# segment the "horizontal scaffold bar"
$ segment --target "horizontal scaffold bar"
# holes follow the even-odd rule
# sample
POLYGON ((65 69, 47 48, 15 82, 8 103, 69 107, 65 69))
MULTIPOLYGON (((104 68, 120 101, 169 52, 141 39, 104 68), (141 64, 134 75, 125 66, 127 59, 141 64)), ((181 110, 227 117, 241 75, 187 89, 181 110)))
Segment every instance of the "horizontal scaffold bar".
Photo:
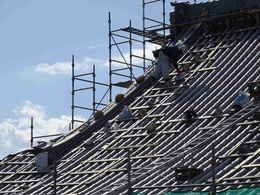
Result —
POLYGON ((86 107, 80 106, 72 106, 75 108, 88 110, 92 110, 94 109, 86 107))
POLYGON ((145 5, 157 2, 161 2, 163 0, 151 0, 153 1, 144 2, 145 5))
POLYGON ((84 76, 93 75, 95 73, 93 72, 89 73, 88 73, 76 75, 74 76, 75 78, 84 76))
MULTIPOLYGON (((126 36, 113 33, 112 35, 117 37, 124 38, 130 40, 130 37, 128 37, 126 36)), ((137 41, 135 42, 143 43, 143 41, 132 38, 131 39, 133 41, 137 41)), ((128 32, 129 31, 125 31, 124 28, 120 29, 120 30, 124 32, 128 32)), ((130 32, 132 33, 131 30, 130 32)))
POLYGON ((51 137, 60 136, 64 134, 51 134, 53 135, 49 135, 37 136, 33 137, 34 139, 41 138, 51 137))

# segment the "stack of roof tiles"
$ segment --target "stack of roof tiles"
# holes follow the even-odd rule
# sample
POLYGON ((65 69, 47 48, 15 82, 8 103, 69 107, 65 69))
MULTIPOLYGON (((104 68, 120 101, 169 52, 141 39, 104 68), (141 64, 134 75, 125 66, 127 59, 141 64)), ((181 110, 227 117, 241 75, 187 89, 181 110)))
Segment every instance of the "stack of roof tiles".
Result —
MULTIPOLYGON (((192 33, 192 39, 188 46, 188 50, 179 61, 179 65, 190 64, 190 71, 183 85, 174 85, 175 71, 171 72, 172 86, 161 85, 161 80, 154 82, 135 84, 127 91, 125 101, 120 104, 112 104, 107 108, 104 118, 98 122, 92 121, 88 124, 83 125, 69 134, 58 139, 52 145, 45 148, 56 161, 57 176, 56 194, 104 194, 111 195, 126 194, 129 186, 128 182, 129 151, 131 156, 131 183, 133 191, 151 195, 158 194, 169 191, 183 191, 188 190, 207 191, 211 187, 186 187, 170 189, 166 187, 184 184, 209 184, 212 180, 212 168, 211 161, 213 144, 215 150, 216 164, 215 168, 217 184, 221 183, 252 182, 259 180, 260 153, 259 144, 259 121, 249 121, 249 118, 260 106, 251 102, 237 114, 230 116, 228 115, 234 99, 240 90, 245 90, 248 82, 259 79, 260 51, 260 32, 259 27, 255 26, 249 28, 233 29, 226 28, 222 33, 210 33, 202 35, 194 33, 194 26, 190 26, 183 34, 183 38, 187 37, 192 33), (127 121, 120 122, 120 128, 107 133, 104 129, 104 125, 107 120, 116 120, 123 104, 127 104, 137 118, 139 110, 149 108, 145 117, 127 121), (200 175, 188 181, 178 182, 176 178, 176 171, 177 167, 194 167, 203 171, 200 175), (197 111, 198 117, 194 123, 187 125, 183 119, 183 113, 191 108, 197 111), (256 146, 250 152, 241 154, 239 147, 250 144, 256 146), (211 114, 216 107, 222 107, 225 114, 220 117, 216 117, 211 114), (159 125, 153 134, 148 132, 148 127, 155 123, 159 125), (200 59, 194 63, 194 53, 199 54, 200 59), (148 106, 149 100, 154 102, 153 108, 148 106), (135 187, 144 187, 136 190, 135 187)), ((10 155, 0 161, 0 194, 22 194, 39 195, 54 194, 53 171, 45 173, 40 173, 36 170, 34 148, 14 154, 10 155)), ((232 187, 217 186, 217 190, 224 190, 232 187)))

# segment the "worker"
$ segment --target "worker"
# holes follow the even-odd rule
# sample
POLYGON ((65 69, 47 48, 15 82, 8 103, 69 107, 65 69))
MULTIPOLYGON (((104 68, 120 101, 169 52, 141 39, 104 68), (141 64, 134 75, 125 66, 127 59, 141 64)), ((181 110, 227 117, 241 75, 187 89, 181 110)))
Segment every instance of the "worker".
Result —
POLYGON ((178 46, 170 46, 166 47, 162 49, 164 53, 164 54, 168 56, 171 64, 173 65, 176 70, 179 70, 178 64, 178 60, 180 59, 183 54, 183 53, 182 49, 177 47, 178 46))
POLYGON ((131 112, 128 107, 128 106, 125 105, 123 109, 119 115, 118 121, 119 119, 119 121, 122 120, 130 120, 134 117, 133 116, 131 112))
POLYGON ((164 80, 168 81, 169 79, 170 66, 169 57, 163 53, 162 49, 160 49, 153 52, 153 53, 156 60, 155 61, 154 67, 154 71, 152 76, 156 79, 158 79, 162 76, 164 80))
POLYGON ((249 103, 250 96, 249 95, 249 94, 243 91, 240 91, 237 97, 235 98, 234 103, 231 110, 231 114, 233 114, 240 111, 243 107, 245 105, 249 103))
POLYGON ((190 123, 195 122, 193 121, 197 118, 197 114, 195 110, 194 109, 190 109, 185 112, 184 113, 184 118, 187 123, 190 123))
POLYGON ((183 54, 182 50, 175 46, 163 46, 162 48, 157 50, 153 51, 153 53, 155 60, 153 78, 154 76, 156 80, 162 76, 165 81, 165 82, 170 81, 169 74, 172 71, 173 67, 177 70, 179 70, 178 64, 177 63, 180 58, 183 54))

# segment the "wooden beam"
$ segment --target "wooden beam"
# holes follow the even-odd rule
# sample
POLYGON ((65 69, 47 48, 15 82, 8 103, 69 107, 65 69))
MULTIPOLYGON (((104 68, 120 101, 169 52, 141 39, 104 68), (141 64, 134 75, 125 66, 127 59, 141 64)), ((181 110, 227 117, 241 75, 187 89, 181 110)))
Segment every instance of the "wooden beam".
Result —
MULTIPOLYGON (((214 70, 220 68, 218 67, 210 67, 208 68, 202 68, 198 70, 192 70, 190 71, 191 73, 196 72, 201 72, 214 70)), ((176 75, 178 74, 175 72, 174 72, 170 74, 171 76, 176 75)))
POLYGON ((148 144, 144 145, 136 145, 128 146, 116 147, 112 147, 105 149, 109 151, 111 150, 115 150, 130 149, 135 148, 150 147, 154 147, 158 145, 159 144, 148 144))
POLYGON ((255 175, 257 176, 248 176, 240 177, 236 177, 226 178, 222 180, 224 181, 228 181, 241 180, 256 179, 260 179, 260 175, 255 175))
POLYGON ((260 164, 251 164, 247 165, 243 165, 242 168, 255 168, 258 167, 256 168, 260 167, 260 164))
POLYGON ((40 173, 36 171, 32 171, 30 172, 0 172, 0 175, 10 175, 14 174, 25 175, 38 174, 40 173))
MULTIPOLYGON (((88 160, 81 162, 84 163, 91 163, 102 162, 100 163, 105 162, 109 162, 123 160, 127 160, 127 158, 116 158, 114 159, 104 159, 88 160)), ((153 155, 139 156, 131 157, 131 159, 141 159, 156 158, 163 157, 166 155, 159 154, 157 155, 153 155)))
POLYGON ((253 153, 247 153, 243 154, 233 154, 224 156, 220 156, 218 157, 219 159, 232 158, 245 157, 253 155, 253 153))
POLYGON ((16 181, 3 181, 0 183, 5 184, 18 184, 31 183, 35 183, 41 181, 39 180, 18 180, 16 181))
POLYGON ((32 162, 0 162, 0 165, 23 165, 32 164, 32 162))

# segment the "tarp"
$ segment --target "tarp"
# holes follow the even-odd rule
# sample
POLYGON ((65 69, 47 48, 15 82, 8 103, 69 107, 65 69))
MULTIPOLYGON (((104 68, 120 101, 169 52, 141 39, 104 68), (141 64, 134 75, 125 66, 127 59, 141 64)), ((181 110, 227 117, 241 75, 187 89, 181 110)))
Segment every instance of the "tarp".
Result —
POLYGON ((245 188, 246 189, 231 190, 229 190, 225 192, 220 193, 219 195, 260 195, 260 188, 253 189, 245 188))

